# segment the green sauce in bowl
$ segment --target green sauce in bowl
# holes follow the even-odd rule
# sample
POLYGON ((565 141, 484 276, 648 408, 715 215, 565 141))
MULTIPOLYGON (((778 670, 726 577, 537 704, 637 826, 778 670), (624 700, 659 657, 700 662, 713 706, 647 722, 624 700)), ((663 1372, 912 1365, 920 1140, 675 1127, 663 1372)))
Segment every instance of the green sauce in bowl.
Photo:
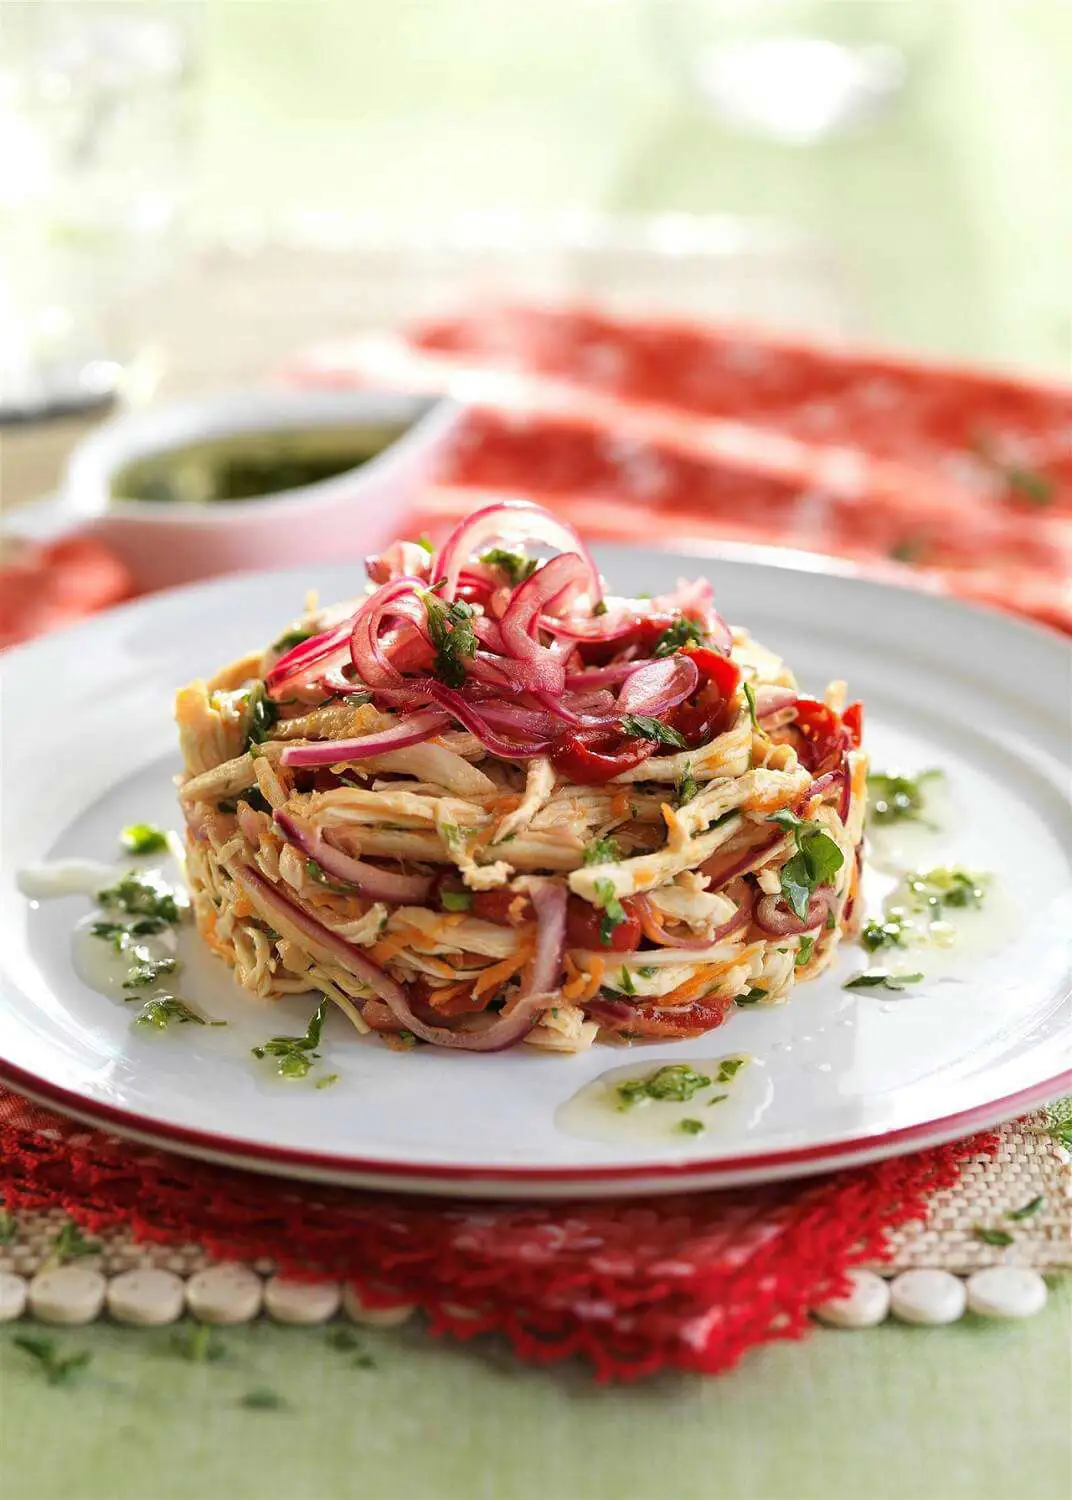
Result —
POLYGON ((312 485, 361 467, 402 436, 409 424, 237 433, 137 459, 117 471, 111 480, 110 501, 201 505, 264 498, 312 485))

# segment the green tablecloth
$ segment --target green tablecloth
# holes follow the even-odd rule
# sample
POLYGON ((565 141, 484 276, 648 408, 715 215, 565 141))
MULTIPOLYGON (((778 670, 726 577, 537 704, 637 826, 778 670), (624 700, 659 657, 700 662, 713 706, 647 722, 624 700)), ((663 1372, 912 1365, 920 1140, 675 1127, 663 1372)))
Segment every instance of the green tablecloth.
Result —
POLYGON ((1002 1325, 967 1319, 943 1330, 887 1325, 865 1334, 818 1330, 809 1341, 755 1352, 728 1378, 661 1377, 637 1387, 598 1387, 580 1367, 544 1371, 521 1368, 497 1347, 432 1344, 417 1327, 362 1336, 376 1367, 353 1368, 354 1357, 331 1347, 324 1330, 284 1330, 265 1324, 222 1333, 227 1358, 198 1366, 169 1353, 170 1333, 96 1326, 59 1335, 63 1348, 91 1350, 93 1362, 67 1387, 49 1387, 6 1329, 0 1333, 1 1493, 5 1500, 369 1500, 813 1500, 1067 1500, 1072 1490, 1070 1315, 1072 1292, 1067 1283, 1031 1323, 1002 1325), (266 1387, 287 1398, 287 1410, 247 1410, 239 1404, 245 1392, 266 1387))

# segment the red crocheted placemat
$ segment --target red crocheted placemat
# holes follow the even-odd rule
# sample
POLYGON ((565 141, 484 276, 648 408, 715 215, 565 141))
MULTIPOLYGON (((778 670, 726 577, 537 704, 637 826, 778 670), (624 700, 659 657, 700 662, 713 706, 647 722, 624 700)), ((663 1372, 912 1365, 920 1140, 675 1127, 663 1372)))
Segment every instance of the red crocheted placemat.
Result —
POLYGON ((805 1335, 810 1308, 842 1290, 848 1269, 886 1257, 888 1232, 927 1215, 931 1195, 956 1181, 964 1162, 993 1155, 998 1139, 992 1134, 805 1183, 656 1199, 501 1205, 355 1192, 280 1180, 189 1160, 85 1128, 0 1089, 0 1192, 9 1208, 61 1208, 91 1234, 123 1226, 144 1242, 199 1244, 221 1260, 269 1259, 287 1274, 352 1283, 369 1305, 409 1300, 425 1310, 432 1332, 464 1339, 492 1331, 505 1335, 521 1358, 541 1363, 581 1355, 602 1379, 635 1379, 668 1367, 707 1373, 729 1370, 750 1347, 805 1335))

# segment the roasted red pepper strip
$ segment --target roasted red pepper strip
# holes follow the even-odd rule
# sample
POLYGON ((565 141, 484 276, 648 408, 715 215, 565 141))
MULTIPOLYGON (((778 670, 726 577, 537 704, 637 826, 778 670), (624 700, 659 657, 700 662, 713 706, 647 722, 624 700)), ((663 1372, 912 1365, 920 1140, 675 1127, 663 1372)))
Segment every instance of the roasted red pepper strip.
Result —
POLYGON ((852 742, 852 748, 858 749, 862 742, 864 722, 864 707, 862 702, 856 701, 847 707, 841 717, 843 725, 848 732, 852 742))
POLYGON ((731 717, 730 702, 739 685, 741 676, 740 668, 730 659, 708 647, 690 647, 684 651, 695 663, 700 673, 701 686, 688 702, 677 706, 667 715, 667 722, 681 734, 689 748, 696 748, 709 742, 728 727, 731 717))
POLYGON ((803 763, 814 775, 820 775, 839 766, 843 754, 854 745, 851 731, 845 727, 839 715, 827 705, 815 699, 799 698, 796 707, 796 718, 792 725, 800 742, 798 752, 803 763))
POLYGON ((610 941, 605 943, 602 936, 605 913, 578 897, 571 896, 568 901, 566 938, 567 946, 593 951, 634 952, 639 945, 642 933, 641 922, 630 899, 626 898, 621 902, 626 918, 614 926, 610 934, 610 941))

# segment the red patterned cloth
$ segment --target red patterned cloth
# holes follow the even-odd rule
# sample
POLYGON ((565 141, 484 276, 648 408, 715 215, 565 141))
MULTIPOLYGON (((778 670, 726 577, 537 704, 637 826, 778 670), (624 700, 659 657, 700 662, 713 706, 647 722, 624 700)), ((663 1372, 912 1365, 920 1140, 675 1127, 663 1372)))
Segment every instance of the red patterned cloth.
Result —
POLYGON ((371 1305, 410 1300, 426 1311, 433 1332, 465 1339, 490 1331, 506 1335, 521 1358, 543 1363, 578 1355, 592 1364, 599 1379, 635 1379, 669 1367, 705 1373, 727 1371, 753 1346, 806 1334, 811 1307, 844 1289, 844 1274, 854 1266, 883 1260, 887 1231, 926 1216, 930 1195, 956 1181, 963 1162, 992 1155, 998 1140, 989 1135, 805 1183, 633 1201, 597 1201, 519 1205, 438 1200, 356 1192, 279 1180, 195 1162, 85 1128, 0 1089, 0 1190, 9 1209, 61 1207, 89 1233, 126 1225, 141 1241, 199 1244, 218 1259, 270 1259, 289 1275, 351 1282, 371 1305))
POLYGON ((408 338, 360 337, 317 348, 293 361, 286 374, 304 384, 365 384, 454 393, 468 406, 455 449, 439 472, 440 486, 409 524, 434 535, 494 492, 529 497, 565 515, 592 538, 666 547, 721 541, 764 543, 838 555, 899 580, 956 593, 1072 631, 1072 387, 811 344, 761 330, 619 318, 586 307, 487 308, 418 326, 408 338))

